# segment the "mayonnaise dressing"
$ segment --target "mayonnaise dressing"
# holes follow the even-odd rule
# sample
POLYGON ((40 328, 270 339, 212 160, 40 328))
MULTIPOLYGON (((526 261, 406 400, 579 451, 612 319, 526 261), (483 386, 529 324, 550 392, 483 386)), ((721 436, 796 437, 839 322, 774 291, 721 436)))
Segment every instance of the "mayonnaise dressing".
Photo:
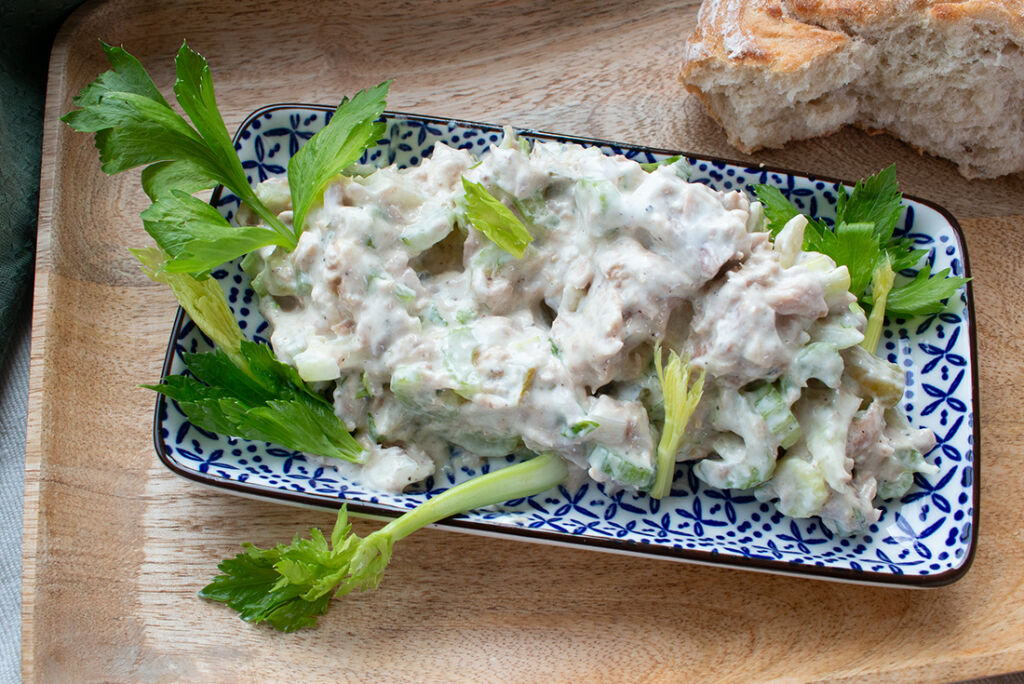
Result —
MULTIPOLYGON (((823 515, 835 530, 871 518, 878 487, 897 495, 911 473, 926 470, 927 439, 907 425, 887 426, 891 406, 875 405, 872 387, 846 378, 842 353, 861 340, 865 317, 839 282, 847 275, 825 256, 799 252, 803 226, 794 225, 776 246, 763 231, 760 207, 740 192, 720 192, 685 181, 682 164, 645 170, 632 160, 573 145, 538 142, 531 151, 512 145, 493 147, 480 159, 441 144, 414 168, 387 167, 366 176, 341 176, 326 189, 322 205, 311 210, 297 248, 290 253, 268 246, 247 262, 278 358, 295 366, 305 380, 331 389, 337 415, 369 451, 363 466, 345 466, 346 473, 369 486, 395 491, 427 477, 450 458, 452 446, 484 458, 521 451, 555 451, 597 481, 641 491, 652 484, 664 406, 651 356, 656 343, 689 354, 693 366, 707 371, 706 389, 676 458, 701 459, 696 474, 717 487, 751 487, 796 515, 823 515), (534 239, 519 260, 478 232, 466 215, 462 178, 480 184, 519 215, 534 239), (787 444, 786 459, 800 459, 773 479, 781 444, 787 444)), ((259 189, 286 223, 291 217, 283 181, 267 181, 259 189)))

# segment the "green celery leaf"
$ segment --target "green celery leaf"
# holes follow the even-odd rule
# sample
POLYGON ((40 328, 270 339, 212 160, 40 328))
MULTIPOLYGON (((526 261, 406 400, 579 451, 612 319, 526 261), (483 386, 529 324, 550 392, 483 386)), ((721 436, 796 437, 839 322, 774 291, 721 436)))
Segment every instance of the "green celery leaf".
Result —
POLYGON ((258 213, 263 206, 252 189, 217 106, 209 67, 203 56, 183 44, 179 50, 175 62, 177 78, 173 88, 179 104, 188 116, 206 146, 206 169, 201 169, 207 173, 213 171, 210 177, 225 185, 258 213))
MULTIPOLYGON (((182 356, 188 369, 208 392, 201 396, 208 397, 239 396, 244 398, 248 404, 254 406, 263 404, 272 399, 277 398, 281 388, 276 384, 264 382, 248 367, 240 367, 228 356, 219 349, 215 349, 212 353, 189 353, 182 356)), ((244 340, 239 346, 248 365, 252 352, 241 347, 254 344, 244 340)))
POLYGON ((952 296, 969 279, 958 276, 951 276, 948 267, 932 275, 930 266, 925 264, 913 280, 892 290, 888 297, 886 310, 889 315, 906 317, 942 312, 946 307, 945 300, 952 296))
POLYGON ((390 80, 367 90, 358 92, 351 100, 343 99, 334 113, 328 125, 315 134, 289 161, 288 170, 289 187, 292 195, 294 216, 293 223, 296 238, 301 234, 306 215, 311 207, 321 196, 328 182, 358 160, 367 147, 384 133, 384 125, 376 121, 383 113, 390 80))
POLYGON ((812 248, 830 257, 840 266, 846 265, 851 279, 850 291, 860 298, 864 296, 872 277, 880 252, 873 224, 867 223, 843 224, 837 226, 836 230, 826 230, 821 233, 818 243, 812 248))
POLYGON ((924 257, 928 254, 928 250, 920 249, 914 249, 915 241, 910 238, 892 238, 886 246, 886 250, 889 255, 892 268, 896 272, 916 266, 920 261, 924 257))
POLYGON ((296 399, 288 401, 282 400, 270 400, 265 407, 259 407, 249 410, 244 417, 243 424, 250 430, 266 436, 257 438, 266 441, 280 443, 297 450, 355 462, 361 461, 363 450, 346 430, 331 408, 315 402, 296 399))
POLYGON ((333 406, 319 395, 309 389, 293 366, 279 362, 269 346, 252 343, 243 344, 245 354, 254 377, 265 386, 274 388, 274 395, 279 398, 284 397, 306 397, 329 408, 333 406))
POLYGON ((192 162, 186 159, 181 160, 158 162, 145 167, 141 174, 141 181, 144 190, 151 200, 155 201, 161 196, 168 194, 173 190, 179 190, 191 195, 196 192, 213 188, 217 183, 208 177, 192 162))
POLYGON ((787 222, 800 213, 798 209, 792 204, 777 187, 756 183, 753 187, 758 199, 764 207, 764 214, 768 222, 771 234, 773 238, 780 232, 787 222))
POLYGON ((193 273, 205 273, 222 264, 264 246, 271 245, 288 246, 287 240, 278 232, 263 226, 234 227, 211 205, 182 191, 174 189, 161 196, 141 214, 146 230, 170 257, 164 268, 170 272, 193 273))
POLYGON ((517 258, 522 258, 528 245, 534 239, 518 217, 499 200, 489 193, 482 184, 470 181, 463 177, 462 182, 466 194, 465 219, 501 248, 517 258))
POLYGON ((138 60, 122 48, 109 45, 101 41, 102 47, 113 70, 102 73, 95 81, 84 88, 73 100, 74 105, 83 109, 70 112, 62 118, 76 130, 92 132, 108 127, 103 118, 95 116, 96 112, 92 109, 108 92, 131 92, 170 107, 138 60))
MULTIPOLYGON (((895 165, 891 165, 878 173, 858 182, 845 205, 841 221, 848 223, 871 223, 875 225, 880 244, 887 244, 903 211, 901 203, 902 197, 897 182, 895 165)), ((837 216, 837 224, 841 220, 837 216)))
MULTIPOLYGON (((758 199, 764 207, 764 212, 772 238, 776 237, 788 221, 801 213, 785 196, 777 187, 756 183, 753 187, 758 199)), ((804 243, 804 249, 813 249, 821 234, 830 229, 822 222, 808 217, 808 224, 805 229, 804 243)))
POLYGON ((147 387, 174 399, 193 423, 204 429, 252 440, 271 442, 296 450, 356 462, 363 456, 363 450, 335 415, 331 404, 308 388, 292 367, 278 361, 269 347, 242 339, 238 347, 244 364, 238 365, 219 349, 203 354, 187 354, 183 357, 187 367, 198 379, 175 379, 181 376, 168 376, 161 385, 147 387))
MULTIPOLYGON (((829 255, 838 265, 847 265, 851 279, 850 289, 863 304, 871 305, 876 297, 869 291, 875 271, 884 264, 886 271, 895 272, 914 267, 929 252, 915 248, 914 239, 892 235, 903 211, 901 194, 898 187, 894 165, 868 178, 857 182, 851 194, 843 187, 838 187, 835 230, 813 219, 805 232, 804 249, 829 255)), ((967 279, 960 277, 948 277, 949 268, 933 275, 926 265, 911 282, 893 286, 884 299, 886 314, 904 317, 938 312, 944 309, 943 301, 954 294, 967 279)), ((762 204, 773 238, 798 211, 779 189, 765 185, 754 185, 754 190, 762 204)))
POLYGON ((396 542, 426 526, 459 513, 543 492, 564 481, 568 474, 567 462, 552 452, 547 452, 527 461, 495 470, 450 488, 390 522, 382 528, 362 538, 352 532, 344 504, 339 511, 329 544, 320 530, 310 529, 310 539, 294 538, 291 544, 264 549, 245 543, 246 552, 224 561, 217 567, 223 572, 199 593, 201 597, 229 604, 245 620, 255 622, 267 621, 277 629, 288 631, 314 625, 318 616, 323 613, 331 596, 344 596, 356 590, 365 591, 378 588, 396 542))
MULTIPOLYGON (((216 105, 209 70, 203 57, 183 44, 176 59, 177 79, 174 88, 182 108, 192 119, 195 128, 174 111, 155 87, 138 60, 120 48, 104 47, 114 70, 106 73, 84 89, 73 102, 81 108, 65 115, 62 119, 78 131, 93 132, 104 172, 112 174, 145 165, 158 165, 143 172, 144 189, 154 199, 175 190, 191 193, 221 182, 281 235, 281 242, 290 249, 296 244, 292 233, 259 199, 251 187, 216 105)), ((196 253, 195 258, 211 258, 196 253)))
POLYGON ((192 159, 206 173, 210 173, 207 150, 203 141, 187 122, 168 106, 137 94, 126 92, 110 92, 91 110, 93 117, 105 119, 106 127, 96 132, 95 139, 104 173, 113 174, 143 165, 161 161, 184 158, 192 159))
POLYGON ((845 186, 840 185, 837 189, 837 200, 836 215, 834 223, 836 225, 846 222, 845 214, 849 196, 845 186))
POLYGON ((167 376, 160 385, 141 385, 141 387, 159 392, 178 403, 179 407, 189 418, 190 422, 201 429, 221 434, 231 434, 237 424, 232 416, 227 416, 218 403, 222 399, 229 399, 225 390, 208 386, 192 378, 183 376, 167 376))
POLYGON ((300 628, 314 626, 318 616, 325 612, 330 599, 328 594, 312 602, 301 599, 302 587, 291 585, 276 587, 281 577, 274 566, 281 558, 281 546, 265 550, 246 544, 247 551, 220 563, 217 567, 223 574, 217 576, 198 594, 204 598, 225 603, 238 612, 243 620, 257 623, 266 621, 279 630, 290 632, 300 628))
POLYGON ((198 594, 204 598, 225 603, 238 612, 242 619, 251 622, 267 622, 277 629, 288 632, 315 625, 318 616, 324 613, 334 590, 335 595, 376 588, 379 584, 391 555, 393 540, 390 534, 373 533, 364 539, 352 533, 347 521, 347 511, 344 505, 338 514, 330 546, 319 529, 310 529, 310 539, 295 537, 290 545, 280 544, 270 549, 262 549, 249 544, 243 545, 246 551, 217 565, 221 572, 198 594))

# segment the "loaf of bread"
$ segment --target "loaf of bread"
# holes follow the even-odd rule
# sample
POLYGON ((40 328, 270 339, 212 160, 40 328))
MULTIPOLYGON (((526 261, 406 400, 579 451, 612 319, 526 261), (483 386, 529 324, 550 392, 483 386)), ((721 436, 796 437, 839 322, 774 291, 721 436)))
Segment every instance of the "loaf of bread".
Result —
POLYGON ((923 151, 953 160, 966 177, 994 177, 1024 170, 1024 0, 703 0, 696 30, 687 42, 681 78, 727 132, 730 144, 745 152, 829 133, 850 123, 872 132, 889 132, 923 151))

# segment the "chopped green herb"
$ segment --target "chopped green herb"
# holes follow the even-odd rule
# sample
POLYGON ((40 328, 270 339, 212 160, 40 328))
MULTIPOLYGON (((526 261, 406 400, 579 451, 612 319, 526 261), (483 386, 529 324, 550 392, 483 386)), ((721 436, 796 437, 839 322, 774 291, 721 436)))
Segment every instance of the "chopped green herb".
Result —
POLYGON ((584 420, 575 423, 563 430, 562 435, 567 438, 581 438, 591 433, 599 427, 599 423, 592 420, 584 420))
POLYGON ((682 155, 674 155, 659 161, 646 163, 641 163, 640 166, 645 172, 651 172, 662 166, 667 166, 676 163, 682 159, 682 155))
POLYGON ((362 388, 355 394, 356 398, 368 398, 373 396, 372 388, 366 371, 363 371, 361 378, 362 388))

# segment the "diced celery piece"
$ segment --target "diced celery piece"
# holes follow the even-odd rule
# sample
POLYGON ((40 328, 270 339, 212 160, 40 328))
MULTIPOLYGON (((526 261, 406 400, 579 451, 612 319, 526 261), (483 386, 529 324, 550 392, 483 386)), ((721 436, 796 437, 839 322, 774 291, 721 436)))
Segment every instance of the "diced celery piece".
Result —
POLYGON ((516 257, 503 249, 496 244, 489 242, 483 245, 471 256, 469 266, 473 269, 478 269, 489 275, 496 274, 505 264, 516 262, 516 257))
POLYGON ((776 437, 780 446, 785 449, 794 445, 799 439, 801 435, 801 427, 777 388, 772 384, 764 382, 753 389, 745 392, 754 409, 763 417, 769 429, 776 437))
POLYGON ((454 328, 444 340, 442 346, 442 353, 446 368, 456 384, 453 391, 465 398, 469 398, 478 391, 480 380, 474 362, 474 357, 479 344, 471 328, 467 326, 454 328))
POLYGON ((726 489, 746 489, 757 486, 772 477, 775 466, 775 453, 751 453, 742 439, 734 434, 722 434, 714 439, 712 447, 719 458, 707 458, 694 465, 694 473, 703 481, 715 487, 726 489))
POLYGON ((490 435, 482 433, 468 432, 457 432, 449 438, 449 441, 478 456, 490 458, 505 456, 516 451, 520 443, 519 435, 490 435))
POLYGON ((297 371, 301 378, 307 382, 329 381, 338 378, 340 374, 337 360, 333 358, 322 348, 308 349, 295 355, 294 362, 297 371))
POLYGON ((812 342, 825 342, 834 345, 836 349, 840 350, 860 344, 864 336, 862 330, 866 320, 862 310, 856 303, 852 303, 849 309, 834 313, 827 318, 814 323, 808 331, 812 342))
POLYGON ((455 216, 452 210, 442 207, 438 207, 428 212, 418 221, 405 227, 401 234, 401 241, 415 254, 422 252, 436 244, 448 236, 454 226, 455 216))
POLYGON ((592 432, 599 427, 599 423, 592 420, 583 420, 577 422, 570 426, 567 425, 562 431, 562 436, 571 439, 581 439, 592 432))
POLYGON ((893 458, 903 471, 893 481, 883 481, 879 482, 877 494, 881 499, 892 499, 901 497, 907 493, 913 484, 913 474, 919 472, 927 474, 937 472, 935 466, 927 462, 921 452, 914 448, 908 447, 900 447, 895 450, 893 458))
POLYGON ((435 306, 431 305, 423 315, 424 321, 433 324, 438 325, 446 328, 448 324, 447 322, 435 306))
POLYGON ((888 500, 901 497, 907 493, 913 484, 913 476, 912 472, 902 472, 897 476, 895 480, 879 482, 877 492, 877 496, 884 500, 888 500))
POLYGON ((906 380, 905 373, 897 366, 858 346, 849 348, 843 351, 847 376, 853 380, 864 393, 879 400, 886 407, 896 406, 902 397, 906 380))
POLYGON ((851 285, 851 279, 847 266, 837 266, 831 258, 823 254, 815 254, 800 264, 809 270, 821 273, 824 285, 824 294, 827 305, 831 308, 849 301, 849 289, 851 285))
POLYGON ((258 250, 250 253, 243 259, 241 266, 250 278, 252 288, 259 296, 299 296, 309 294, 312 289, 312 283, 308 274, 297 270, 288 259, 288 253, 275 248, 268 258, 264 258, 258 250))
POLYGON ((276 214, 291 208, 292 204, 290 190, 289 186, 285 180, 275 178, 263 182, 257 185, 255 189, 255 194, 266 207, 268 209, 276 214))
POLYGON ((799 350, 796 355, 789 371, 789 376, 801 386, 806 386, 808 379, 815 378, 831 388, 838 388, 844 368, 843 360, 834 344, 826 342, 812 342, 799 350))
POLYGON ((789 268, 793 266, 801 253, 805 230, 809 219, 798 213, 786 223, 776 236, 773 243, 773 250, 779 254, 780 265, 784 268, 789 268))
POLYGON ((640 489, 648 488, 653 482, 655 476, 653 463, 643 463, 631 458, 627 455, 614 451, 603 445, 598 444, 592 447, 589 453, 588 458, 590 465, 611 478, 615 482, 640 489))
POLYGON ((405 303, 411 303, 415 298, 416 294, 414 290, 403 284, 395 281, 393 291, 394 295, 401 301, 405 303))
POLYGON ((258 296, 263 297, 268 294, 266 287, 263 283, 262 272, 265 266, 265 262, 259 250, 254 250, 246 255, 241 262, 241 268, 249 277, 251 286, 258 296))
POLYGON ((408 400, 421 391, 423 384, 422 374, 415 367, 406 365, 401 365, 394 368, 390 381, 390 389, 395 396, 400 399, 408 400))
POLYGON ((770 490, 778 500, 775 507, 783 514, 791 517, 804 518, 820 514, 829 496, 829 489, 824 476, 812 463, 795 456, 785 456, 779 460, 771 481, 764 486, 764 490, 770 490))
POLYGON ((583 217, 583 225, 600 237, 605 237, 614 233, 620 229, 621 210, 621 194, 612 182, 606 179, 585 179, 577 181, 574 199, 578 215, 583 217), (593 220, 600 216, 603 220, 593 220))

